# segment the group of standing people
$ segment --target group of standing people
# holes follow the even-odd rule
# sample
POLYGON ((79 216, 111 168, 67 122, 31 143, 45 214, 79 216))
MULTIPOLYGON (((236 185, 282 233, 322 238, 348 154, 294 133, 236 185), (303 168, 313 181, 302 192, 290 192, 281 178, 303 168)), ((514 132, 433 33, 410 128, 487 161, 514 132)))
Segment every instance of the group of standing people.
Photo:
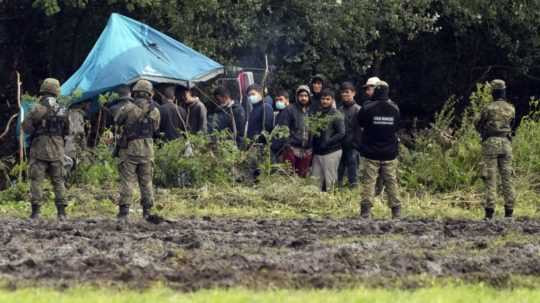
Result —
MULTIPOLYGON (((299 177, 314 177, 322 191, 330 191, 347 185, 352 188, 361 185, 360 217, 369 219, 378 180, 384 187, 393 219, 401 217, 401 206, 397 176, 398 172, 400 109, 389 97, 389 84, 376 77, 370 78, 363 87, 362 96, 358 95, 354 83, 343 82, 339 89, 339 96, 325 84, 325 76, 315 75, 309 85, 298 85, 292 101, 287 90, 279 90, 271 99, 264 95, 263 88, 255 83, 246 90, 246 102, 235 101, 227 88, 218 86, 213 95, 217 108, 214 113, 208 114, 206 107, 190 89, 169 85, 159 85, 156 89, 150 81, 140 80, 132 87, 125 85, 117 89, 119 98, 106 105, 112 125, 118 132, 115 154, 118 158, 118 167, 121 180, 118 217, 122 221, 128 217, 135 187, 139 187, 144 217, 149 219, 154 202, 152 181, 154 157, 154 138, 159 136, 164 140, 175 140, 187 133, 205 133, 219 131, 228 131, 241 149, 247 140, 250 144, 270 145, 273 161, 288 163, 299 177), (288 128, 289 137, 268 139, 261 135, 265 132, 270 133, 276 127, 288 128)), ((66 217, 65 210, 63 164, 65 139, 70 133, 70 120, 64 109, 55 101, 61 90, 57 79, 48 78, 41 84, 39 101, 23 122, 24 131, 31 135, 30 156, 30 169, 32 218, 39 218, 42 200, 41 183, 47 175, 51 178, 54 189, 59 220, 66 217)), ((506 217, 512 217, 515 197, 511 180, 511 150, 510 139, 515 112, 513 106, 504 100, 506 86, 502 80, 496 80, 492 83, 495 102, 484 110, 476 127, 482 135, 486 168, 486 219, 493 218, 498 172, 502 175, 506 217)))

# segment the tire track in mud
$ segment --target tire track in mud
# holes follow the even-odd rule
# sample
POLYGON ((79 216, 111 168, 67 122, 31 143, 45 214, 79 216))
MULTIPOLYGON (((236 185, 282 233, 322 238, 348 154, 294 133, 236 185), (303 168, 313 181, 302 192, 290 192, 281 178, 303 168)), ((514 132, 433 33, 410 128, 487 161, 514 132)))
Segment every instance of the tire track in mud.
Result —
POLYGON ((37 285, 50 286, 69 286, 81 283, 100 284, 116 284, 141 287, 161 280, 172 287, 187 290, 215 287, 243 286, 260 288, 271 287, 306 288, 333 287, 346 287, 354 285, 412 287, 422 286, 422 277, 462 279, 470 282, 484 281, 500 287, 513 286, 508 284, 512 275, 540 277, 540 221, 527 219, 511 221, 500 220, 491 222, 459 220, 434 221, 429 220, 371 221, 351 220, 264 220, 203 218, 179 220, 170 224, 153 225, 142 221, 120 224, 113 220, 74 220, 61 223, 50 221, 31 222, 24 220, 0 219, 0 280, 8 281, 11 286, 37 285))

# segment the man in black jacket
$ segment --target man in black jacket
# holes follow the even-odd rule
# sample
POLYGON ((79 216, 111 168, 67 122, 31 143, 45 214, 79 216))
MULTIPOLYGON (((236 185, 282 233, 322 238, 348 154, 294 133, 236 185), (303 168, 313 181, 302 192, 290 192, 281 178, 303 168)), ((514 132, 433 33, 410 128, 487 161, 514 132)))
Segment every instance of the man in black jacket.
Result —
POLYGON ((194 96, 192 90, 181 86, 178 93, 181 107, 185 112, 185 120, 188 133, 197 134, 203 134, 207 133, 208 128, 207 121, 207 109, 205 105, 200 100, 197 96, 194 96))
POLYGON ((236 141, 238 147, 242 146, 246 119, 245 111, 241 105, 233 100, 229 91, 224 87, 219 87, 215 90, 214 94, 219 106, 216 110, 216 112, 209 117, 209 132, 228 130, 236 141))
POLYGON ((159 107, 159 110, 161 119, 159 131, 164 134, 164 140, 167 141, 178 139, 186 129, 185 118, 185 113, 184 109, 176 105, 175 88, 177 88, 173 85, 167 85, 169 86, 164 86, 160 92, 162 103, 159 107))
POLYGON ((362 142, 359 148, 360 154, 362 156, 363 172, 362 180, 363 198, 361 202, 361 218, 369 218, 371 214, 372 201, 374 197, 375 186, 378 175, 381 175, 388 196, 389 202, 392 212, 392 218, 396 219, 400 217, 401 202, 400 204, 397 176, 397 172, 399 148, 399 142, 397 134, 400 121, 400 112, 398 106, 388 98, 389 88, 387 82, 381 81, 376 85, 372 101, 367 102, 358 114, 358 120, 359 126, 363 128, 362 142))
POLYGON ((287 120, 283 121, 279 125, 287 126, 289 130, 289 135, 282 157, 283 160, 290 163, 299 177, 307 177, 310 169, 313 155, 312 146, 312 136, 307 124, 307 120, 311 115, 310 107, 311 101, 311 93, 309 87, 306 85, 300 85, 296 91, 296 102, 288 108, 288 113, 287 120))
POLYGON ((321 98, 323 89, 326 87, 326 78, 324 75, 320 74, 315 74, 317 75, 313 76, 310 82, 310 88, 312 93, 311 104, 311 110, 314 112, 319 110, 320 108, 321 98))
POLYGON ((313 166, 312 175, 319 179, 320 187, 322 191, 327 191, 332 190, 337 180, 339 163, 342 155, 342 142, 345 135, 345 125, 343 116, 338 110, 334 108, 335 102, 335 97, 333 92, 326 88, 321 94, 321 102, 319 111, 317 112, 319 117, 324 121, 326 125, 318 134, 314 136, 313 143, 313 166))
POLYGON ((343 180, 346 174, 348 178, 348 184, 350 188, 356 187, 358 182, 358 176, 359 157, 357 148, 361 140, 361 130, 357 121, 357 115, 361 108, 355 101, 356 90, 354 85, 350 82, 344 82, 341 86, 341 93, 342 105, 339 110, 344 114, 346 133, 343 143, 343 152, 338 171, 338 182, 341 188, 343 184, 343 180))

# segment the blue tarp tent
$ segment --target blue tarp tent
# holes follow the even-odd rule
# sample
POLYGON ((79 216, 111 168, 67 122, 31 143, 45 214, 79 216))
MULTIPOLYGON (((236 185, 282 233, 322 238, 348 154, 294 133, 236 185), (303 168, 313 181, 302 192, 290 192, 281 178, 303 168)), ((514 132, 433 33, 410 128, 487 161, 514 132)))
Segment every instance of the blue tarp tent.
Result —
POLYGON ((186 86, 191 86, 196 82, 208 80, 223 72, 223 66, 168 36, 144 24, 119 14, 113 13, 109 19, 107 25, 81 67, 62 86, 62 95, 70 95, 77 90, 82 91, 82 100, 93 98, 104 92, 109 91, 122 84, 131 84, 140 79, 144 79, 159 83, 174 83, 186 86))

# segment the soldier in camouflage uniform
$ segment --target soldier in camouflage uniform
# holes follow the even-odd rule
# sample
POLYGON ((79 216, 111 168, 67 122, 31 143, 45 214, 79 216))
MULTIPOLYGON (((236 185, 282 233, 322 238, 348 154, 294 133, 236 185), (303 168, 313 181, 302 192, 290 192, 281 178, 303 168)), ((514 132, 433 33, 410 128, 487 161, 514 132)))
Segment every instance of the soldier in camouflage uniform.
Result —
POLYGON ((119 144, 119 171, 121 179, 120 186, 120 192, 119 211, 117 217, 122 220, 127 219, 129 211, 129 206, 132 201, 135 184, 139 186, 143 211, 143 217, 148 220, 154 200, 153 187, 152 183, 154 154, 153 143, 153 136, 158 132, 160 124, 160 114, 158 108, 152 104, 153 88, 152 84, 148 81, 144 80, 140 80, 133 86, 133 93, 134 101, 126 103, 119 109, 114 119, 116 124, 122 128, 122 137, 119 144))
POLYGON ((482 174, 486 185, 485 216, 487 220, 492 219, 495 211, 495 202, 497 194, 497 184, 498 174, 501 174, 503 196, 505 201, 505 217, 512 217, 515 200, 515 195, 512 178, 513 173, 512 164, 512 152, 511 139, 512 127, 515 116, 515 110, 514 106, 506 101, 506 86, 503 80, 496 79, 491 83, 494 102, 488 105, 482 110, 480 118, 477 122, 476 127, 482 138, 482 147, 484 170, 482 174))
POLYGON ((80 163, 83 157, 83 154, 87 146, 86 142, 85 123, 85 107, 88 105, 85 103, 83 104, 78 104, 71 107, 68 111, 68 117, 70 124, 70 130, 69 134, 65 138, 65 152, 66 156, 70 158, 73 162, 72 167, 68 167, 68 171, 74 169, 76 165, 80 163))
POLYGON ((41 184, 46 177, 50 178, 54 189, 58 220, 63 220, 66 216, 65 209, 67 205, 64 196, 65 192, 63 162, 64 154, 64 138, 69 132, 69 122, 65 108, 61 107, 57 102, 56 99, 60 93, 60 84, 57 79, 49 78, 44 80, 40 88, 40 97, 39 102, 27 115, 22 125, 24 132, 30 135, 31 139, 29 162, 29 168, 31 203, 32 212, 30 218, 35 219, 39 218, 40 214, 40 209, 43 202, 41 184))

